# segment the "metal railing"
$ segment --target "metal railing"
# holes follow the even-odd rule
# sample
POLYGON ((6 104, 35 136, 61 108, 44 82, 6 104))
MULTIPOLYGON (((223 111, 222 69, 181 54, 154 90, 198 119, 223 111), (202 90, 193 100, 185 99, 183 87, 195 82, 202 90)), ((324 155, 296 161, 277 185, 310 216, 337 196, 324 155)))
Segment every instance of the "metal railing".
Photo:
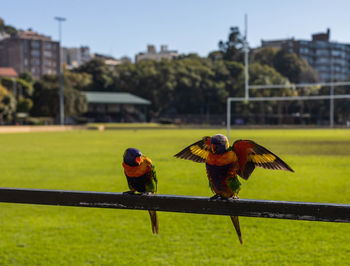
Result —
POLYGON ((130 195, 121 193, 54 190, 22 189, 12 188, 0 188, 0 202, 7 203, 35 204, 44 205, 104 208, 143 210, 151 210, 171 212, 223 215, 228 215, 252 217, 271 218, 301 220, 316 221, 339 222, 350 223, 350 204, 344 204, 313 203, 305 202, 275 201, 244 199, 232 200, 212 200, 206 197, 163 195, 130 195))

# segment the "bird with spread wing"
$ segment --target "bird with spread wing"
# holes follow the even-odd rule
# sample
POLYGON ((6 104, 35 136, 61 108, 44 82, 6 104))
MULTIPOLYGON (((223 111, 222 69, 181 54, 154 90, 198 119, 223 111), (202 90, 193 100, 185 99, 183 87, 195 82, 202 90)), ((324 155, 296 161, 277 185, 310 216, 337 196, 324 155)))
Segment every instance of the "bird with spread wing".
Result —
MULTIPOLYGON (((191 160, 200 163, 206 163, 206 169, 210 187, 215 194, 212 199, 220 198, 229 199, 238 199, 238 194, 241 184, 237 176, 238 175, 247 181, 255 167, 261 167, 267 169, 284 170, 294 172, 288 165, 275 154, 251 140, 237 140, 230 147, 227 137, 221 134, 218 134, 211 137, 207 136, 196 142, 190 145, 175 155, 178 158, 191 160)), ((243 244, 238 216, 230 216, 236 230, 240 243, 243 244)))
MULTIPOLYGON (((140 150, 133 148, 129 148, 124 152, 122 167, 123 165, 125 175, 127 179, 128 184, 130 191, 123 192, 129 194, 133 194, 136 192, 143 194, 155 194, 157 191, 157 180, 156 175, 155 168, 150 159, 142 154, 140 150)), ((158 217, 156 211, 150 210, 149 211, 152 227, 152 231, 154 234, 158 234, 159 228, 158 217)))

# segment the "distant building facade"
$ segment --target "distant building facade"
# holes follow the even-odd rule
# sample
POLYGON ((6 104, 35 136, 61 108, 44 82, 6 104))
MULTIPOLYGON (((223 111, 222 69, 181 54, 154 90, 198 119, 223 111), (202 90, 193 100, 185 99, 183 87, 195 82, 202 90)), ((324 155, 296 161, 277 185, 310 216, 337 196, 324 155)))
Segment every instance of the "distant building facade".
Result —
POLYGON ((20 31, 15 35, 0 40, 0 67, 12 67, 19 73, 26 71, 31 72, 34 78, 39 78, 45 74, 58 74, 60 66, 60 49, 59 42, 53 41, 52 42, 51 37, 42 35, 30 30, 26 31, 20 31))
POLYGON ((145 99, 129 93, 103 92, 84 92, 87 99, 88 105, 88 112, 84 115, 88 120, 90 122, 146 122, 148 115, 147 107, 152 103, 145 99))
POLYGON ((178 52, 174 50, 168 50, 168 49, 167 45, 161 45, 161 49, 158 53, 156 50, 155 46, 153 45, 148 45, 147 48, 147 52, 143 52, 139 53, 135 56, 135 62, 137 63, 143 60, 152 60, 159 61, 162 59, 168 59, 170 60, 178 56, 178 52))
POLYGON ((344 81, 350 74, 350 44, 339 43, 330 41, 330 30, 327 28, 327 32, 312 34, 312 40, 295 40, 294 38, 277 40, 267 40, 269 41, 262 40, 262 47, 275 47, 283 49, 289 52, 293 52, 299 55, 303 58, 307 60, 310 65, 317 71, 320 81, 344 81))
POLYGON ((85 46, 81 46, 81 47, 68 48, 64 47, 62 49, 62 62, 67 65, 68 69, 71 69, 77 67, 90 60, 91 58, 90 51, 89 47, 85 46))
POLYGON ((106 65, 113 69, 116 65, 119 65, 123 63, 121 60, 117 59, 112 56, 108 55, 105 55, 96 53, 92 55, 92 58, 95 58, 102 59, 106 65))

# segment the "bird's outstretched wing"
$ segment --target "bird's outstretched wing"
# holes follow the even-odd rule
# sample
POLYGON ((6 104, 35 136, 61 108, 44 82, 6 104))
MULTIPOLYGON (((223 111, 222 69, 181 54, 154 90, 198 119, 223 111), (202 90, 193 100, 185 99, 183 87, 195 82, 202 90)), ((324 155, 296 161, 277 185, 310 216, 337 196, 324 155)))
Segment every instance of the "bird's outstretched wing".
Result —
POLYGON ((239 168, 238 174, 243 178, 247 180, 255 168, 256 166, 261 167, 267 169, 284 170, 294 172, 285 162, 276 155, 267 149, 250 140, 237 140, 232 147, 233 150, 236 154, 238 158, 239 168))
POLYGON ((205 162, 209 154, 210 146, 210 136, 206 136, 202 138, 202 140, 196 142, 190 145, 175 155, 173 156, 178 158, 191 160, 195 162, 201 163, 205 162))

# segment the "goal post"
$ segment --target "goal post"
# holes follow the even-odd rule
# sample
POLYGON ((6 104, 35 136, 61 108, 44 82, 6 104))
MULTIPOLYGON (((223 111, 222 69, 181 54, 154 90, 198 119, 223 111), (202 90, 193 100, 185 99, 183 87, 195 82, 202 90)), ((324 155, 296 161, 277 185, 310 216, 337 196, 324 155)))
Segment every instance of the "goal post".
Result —
POLYGON ((275 89, 292 88, 319 87, 332 87, 331 94, 327 95, 297 96, 283 96, 261 97, 249 97, 249 93, 247 97, 228 97, 227 100, 227 137, 230 138, 231 120, 231 102, 252 102, 275 101, 294 101, 317 100, 330 100, 330 126, 333 127, 334 105, 331 103, 336 99, 350 99, 350 94, 346 94, 334 95, 334 86, 335 87, 346 86, 350 85, 350 82, 331 82, 327 83, 315 83, 293 84, 283 84, 261 85, 254 85, 248 86, 249 90, 254 89, 275 89))

